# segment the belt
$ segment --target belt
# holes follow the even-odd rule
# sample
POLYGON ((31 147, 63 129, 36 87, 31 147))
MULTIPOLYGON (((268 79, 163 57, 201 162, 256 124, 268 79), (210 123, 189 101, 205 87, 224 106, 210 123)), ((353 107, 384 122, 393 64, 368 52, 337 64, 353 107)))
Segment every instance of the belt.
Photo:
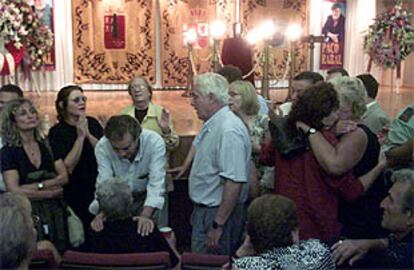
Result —
POLYGON ((215 208, 219 206, 209 206, 204 204, 198 203, 193 203, 195 207, 204 208, 215 208))

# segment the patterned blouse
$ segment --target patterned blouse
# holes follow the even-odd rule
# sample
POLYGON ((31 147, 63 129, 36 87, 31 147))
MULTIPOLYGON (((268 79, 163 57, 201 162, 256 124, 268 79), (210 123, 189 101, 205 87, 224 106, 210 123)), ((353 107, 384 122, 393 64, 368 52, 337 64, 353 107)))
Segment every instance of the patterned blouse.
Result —
POLYGON ((335 269, 335 264, 332 258, 329 248, 318 240, 314 239, 302 241, 298 244, 282 248, 276 248, 269 251, 265 252, 258 256, 253 256, 236 259, 234 263, 237 269, 242 270, 262 270, 291 269, 322 270, 335 269))
MULTIPOLYGON (((258 115, 258 116, 250 127, 250 133, 251 137, 252 145, 256 145, 260 146, 264 142, 266 137, 269 136, 269 126, 268 128, 269 119, 267 115, 258 115)), ((261 186, 262 186, 268 189, 274 189, 274 167, 266 166, 259 164, 259 160, 260 152, 252 151, 252 158, 257 170, 258 178, 260 182, 261 186)))

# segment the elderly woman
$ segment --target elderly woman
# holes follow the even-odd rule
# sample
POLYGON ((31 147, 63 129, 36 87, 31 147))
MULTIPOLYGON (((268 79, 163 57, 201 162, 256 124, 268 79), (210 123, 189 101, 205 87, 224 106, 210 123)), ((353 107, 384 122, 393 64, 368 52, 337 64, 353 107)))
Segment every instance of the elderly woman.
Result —
POLYGON ((90 242, 86 247, 86 251, 98 253, 131 253, 146 252, 167 251, 170 255, 171 265, 175 266, 179 260, 176 252, 172 249, 155 226, 153 232, 145 236, 137 234, 137 224, 136 220, 141 218, 139 216, 133 217, 132 205, 133 201, 132 193, 128 184, 120 179, 116 178, 112 178, 97 185, 96 196, 101 210, 105 216, 104 227, 100 232, 91 231, 90 242))
MULTIPOLYGON (((368 174, 358 181, 352 176, 351 171, 340 176, 328 174, 317 160, 313 151, 306 147, 292 155, 287 156, 282 153, 280 144, 272 143, 262 147, 261 160, 264 164, 269 165, 275 164, 275 180, 275 192, 290 198, 295 202, 298 208, 300 235, 301 239, 317 238, 326 241, 331 241, 340 236, 341 225, 338 220, 338 198, 341 197, 350 201, 360 197, 371 184, 378 170, 368 174)), ((337 113, 339 103, 335 89, 331 83, 320 82, 305 91, 292 106, 292 110, 288 116, 286 128, 279 130, 273 140, 277 142, 280 138, 287 137, 287 134, 295 134, 296 129, 295 124, 300 121, 314 128, 305 134, 298 134, 303 140, 310 139, 317 131, 331 146, 337 143, 336 134, 332 131, 338 118, 337 113)))
POLYGON ((32 219, 30 203, 27 198, 21 195, 8 193, 3 193, 0 197, 0 269, 28 269, 31 259, 31 255, 36 246, 36 231, 34 227, 34 223, 32 219))
POLYGON ((20 193, 25 195, 31 200, 34 214, 38 215, 41 219, 41 223, 37 225, 38 236, 38 240, 49 239, 55 244, 59 251, 64 251, 68 245, 67 236, 66 209, 62 199, 63 186, 68 182, 67 172, 61 157, 53 155, 49 145, 42 136, 38 112, 29 100, 25 99, 20 99, 9 102, 1 115, 1 127, 0 132, 2 140, 5 145, 1 150, 1 167, 6 186, 8 191, 20 193))
POLYGON ((251 178, 257 178, 259 181, 263 192, 268 193, 272 191, 274 187, 274 180, 273 167, 265 166, 259 164, 259 157, 261 144, 270 136, 268 126, 269 120, 267 115, 260 115, 258 114, 260 106, 254 86, 250 82, 238 80, 231 83, 229 87, 229 106, 232 111, 241 118, 249 129, 252 143, 252 157, 256 170, 252 170, 251 172, 256 174, 251 176, 251 178))
POLYGON ((273 269, 335 269, 335 265, 332 259, 329 249, 318 240, 309 240, 299 242, 298 231, 298 219, 294 202, 286 197, 278 195, 267 194, 255 199, 248 208, 247 219, 247 236, 245 241, 237 253, 241 258, 235 260, 233 269, 248 269, 250 270, 273 269))
MULTIPOLYGON (((131 97, 133 104, 128 106, 121 111, 121 114, 126 114, 136 118, 140 123, 142 128, 148 129, 156 132, 162 136, 166 145, 167 153, 167 161, 168 159, 169 153, 177 147, 179 143, 179 137, 175 132, 173 126, 173 122, 169 112, 159 105, 155 104, 151 101, 152 95, 152 88, 147 79, 143 77, 136 77, 130 81, 128 87, 128 92, 131 97)), ((166 203, 163 210, 158 213, 158 226, 166 226, 168 223, 168 200, 165 199, 166 203)), ((170 175, 166 175, 166 191, 169 192, 173 190, 173 183, 170 175)))
MULTIPOLYGON (((340 105, 338 112, 339 121, 336 125, 336 132, 338 135, 338 143, 334 145, 327 140, 321 132, 317 131, 309 137, 310 146, 318 162, 327 173, 334 175, 341 175, 347 172, 351 171, 355 177, 360 177, 375 168, 378 162, 380 147, 376 135, 370 131, 368 127, 362 124, 361 118, 366 110, 366 91, 362 81, 356 78, 348 77, 342 77, 331 80, 338 94, 340 105)), ((340 219, 344 226, 342 233, 345 236, 353 238, 375 238, 384 236, 386 234, 381 227, 381 220, 382 212, 379 206, 380 203, 387 193, 386 188, 380 186, 380 183, 375 183, 371 192, 365 197, 351 204, 341 203, 340 219)), ((313 126, 299 121, 297 126, 305 132, 312 131, 313 126)))
POLYGON ((52 127, 49 132, 49 140, 52 148, 55 155, 63 157, 63 161, 69 173, 69 183, 64 186, 64 199, 74 211, 81 220, 86 229, 94 217, 88 212, 88 206, 92 201, 94 197, 95 185, 97 174, 97 165, 94 152, 94 148, 98 140, 103 134, 103 129, 97 120, 92 117, 86 116, 86 105, 87 97, 85 96, 81 87, 75 85, 71 85, 62 88, 58 93, 55 103, 59 123, 52 127))

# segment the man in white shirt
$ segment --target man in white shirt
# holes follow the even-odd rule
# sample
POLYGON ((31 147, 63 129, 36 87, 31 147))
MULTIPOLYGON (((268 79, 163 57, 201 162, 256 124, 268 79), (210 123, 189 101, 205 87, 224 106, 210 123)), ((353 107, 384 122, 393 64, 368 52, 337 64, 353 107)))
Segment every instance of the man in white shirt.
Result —
MULTIPOLYGON (((145 235, 152 232, 154 224, 152 219, 157 209, 162 209, 164 204, 165 182, 165 145, 161 136, 154 132, 149 130, 141 129, 137 120, 128 115, 112 116, 108 122, 104 130, 105 136, 100 139, 95 148, 95 154, 98 166, 98 171, 97 184, 105 181, 113 177, 118 177, 126 181, 133 192, 134 200, 132 212, 138 223, 138 234, 145 235)), ((103 221, 106 219, 99 209, 99 205, 96 198, 89 207, 90 212, 96 215, 91 225, 95 231, 99 231, 103 229, 103 221)))

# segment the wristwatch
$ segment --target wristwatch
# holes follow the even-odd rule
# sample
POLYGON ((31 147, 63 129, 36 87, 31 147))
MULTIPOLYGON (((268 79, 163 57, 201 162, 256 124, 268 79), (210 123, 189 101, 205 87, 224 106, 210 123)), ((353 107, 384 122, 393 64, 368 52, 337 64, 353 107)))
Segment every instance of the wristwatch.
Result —
POLYGON ((37 182, 37 188, 38 190, 42 190, 44 187, 44 183, 43 182, 39 182, 38 184, 37 182))
POLYGON ((213 221, 212 226, 213 229, 223 228, 224 226, 225 225, 221 225, 219 224, 215 221, 213 221))
POLYGON ((310 137, 309 136, 316 133, 318 131, 314 128, 308 128, 310 129, 306 132, 305 136, 306 134, 306 137, 310 137))

